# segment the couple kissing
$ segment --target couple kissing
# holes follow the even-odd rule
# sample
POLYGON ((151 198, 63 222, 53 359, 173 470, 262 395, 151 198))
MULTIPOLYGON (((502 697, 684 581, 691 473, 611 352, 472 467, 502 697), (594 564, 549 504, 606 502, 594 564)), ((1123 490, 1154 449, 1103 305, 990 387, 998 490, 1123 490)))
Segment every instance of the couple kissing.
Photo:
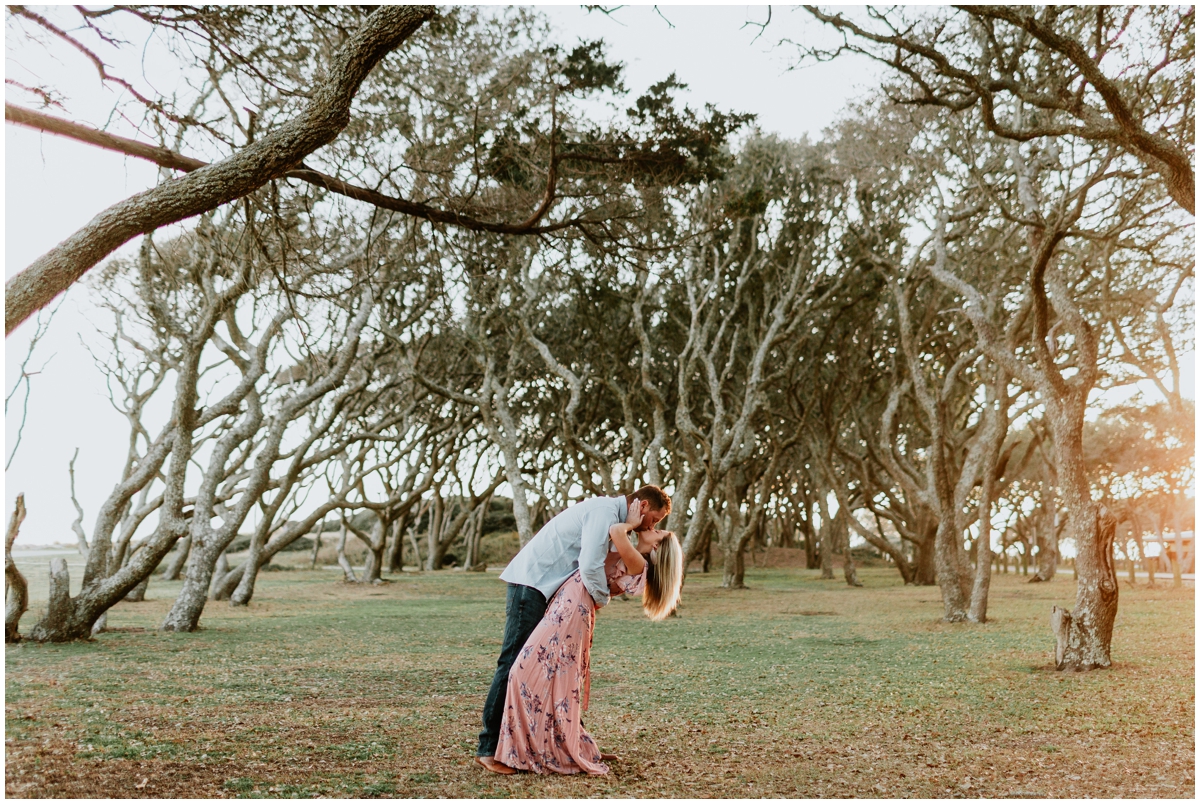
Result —
POLYGON ((476 761, 488 771, 507 775, 519 770, 546 773, 601 775, 609 772, 605 761, 617 758, 601 752, 581 720, 588 706, 590 685, 590 651, 596 611, 608 603, 612 594, 642 595, 644 612, 652 621, 666 618, 678 604, 683 573, 681 544, 675 534, 656 527, 671 511, 671 500, 662 489, 649 484, 626 496, 592 498, 572 505, 549 521, 521 550, 499 577, 508 583, 504 635, 497 666, 485 703, 476 761))

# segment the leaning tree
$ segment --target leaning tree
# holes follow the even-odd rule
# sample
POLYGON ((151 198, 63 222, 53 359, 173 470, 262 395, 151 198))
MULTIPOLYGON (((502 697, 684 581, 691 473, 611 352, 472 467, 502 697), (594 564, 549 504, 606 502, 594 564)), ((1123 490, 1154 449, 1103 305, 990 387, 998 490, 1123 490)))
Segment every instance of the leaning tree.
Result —
MULTIPOLYGON (((84 54, 108 84, 119 87, 164 142, 188 144, 218 157, 211 162, 164 145, 119 136, 23 107, 6 104, 6 120, 150 161, 181 174, 106 210, 6 283, 7 334, 131 238, 212 210, 277 181, 303 181, 317 195, 340 195, 363 205, 443 226, 508 236, 582 237, 597 243, 623 242, 629 224, 645 212, 646 187, 669 187, 713 178, 727 138, 750 118, 709 109, 703 116, 675 105, 672 95, 683 86, 670 76, 637 99, 624 117, 593 121, 582 106, 585 100, 619 101, 625 93, 620 67, 604 61, 601 42, 583 43, 568 52, 554 44, 537 16, 522 10, 496 14, 480 9, 454 9, 439 17, 431 6, 362 8, 202 7, 75 9, 58 21, 15 5, 8 16, 49 48, 50 57, 84 54), (162 42, 194 89, 186 97, 162 98, 111 71, 98 50, 117 48, 112 57, 128 58, 119 47, 130 30, 162 42)), ((17 85, 45 102, 57 102, 55 87, 17 85)))

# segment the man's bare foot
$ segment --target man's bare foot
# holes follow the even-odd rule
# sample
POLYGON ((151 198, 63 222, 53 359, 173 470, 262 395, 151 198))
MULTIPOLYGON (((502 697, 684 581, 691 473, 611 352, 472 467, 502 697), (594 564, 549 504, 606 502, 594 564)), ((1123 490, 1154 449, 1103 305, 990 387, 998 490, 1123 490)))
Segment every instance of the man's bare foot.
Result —
POLYGON ((608 753, 601 752, 600 756, 601 760, 606 762, 611 761, 619 761, 620 759, 619 755, 608 753))
POLYGON ((494 757, 480 756, 476 756, 475 761, 483 768, 494 773, 505 775, 511 775, 515 773, 514 769, 495 760, 494 757))

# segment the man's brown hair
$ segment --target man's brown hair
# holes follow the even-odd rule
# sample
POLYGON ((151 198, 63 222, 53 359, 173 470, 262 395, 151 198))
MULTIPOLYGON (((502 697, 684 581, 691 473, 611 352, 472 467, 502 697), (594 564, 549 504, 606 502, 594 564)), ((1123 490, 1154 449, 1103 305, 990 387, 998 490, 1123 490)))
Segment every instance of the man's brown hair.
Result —
POLYGON ((671 498, 659 487, 655 485, 645 485, 628 496, 628 501, 643 500, 649 504, 651 510, 663 512, 664 518, 671 512, 671 498))

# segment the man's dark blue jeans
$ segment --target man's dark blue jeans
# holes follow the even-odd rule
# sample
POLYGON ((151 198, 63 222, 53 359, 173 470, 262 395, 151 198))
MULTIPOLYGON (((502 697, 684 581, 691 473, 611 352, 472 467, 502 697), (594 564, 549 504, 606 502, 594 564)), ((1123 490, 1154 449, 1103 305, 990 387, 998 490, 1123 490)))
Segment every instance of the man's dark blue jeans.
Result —
POLYGON ((479 736, 478 756, 495 756, 506 699, 506 689, 510 670, 523 646, 544 615, 548 604, 547 600, 539 590, 524 585, 508 584, 505 627, 501 651, 497 663, 497 668, 483 708, 483 728, 479 736))

